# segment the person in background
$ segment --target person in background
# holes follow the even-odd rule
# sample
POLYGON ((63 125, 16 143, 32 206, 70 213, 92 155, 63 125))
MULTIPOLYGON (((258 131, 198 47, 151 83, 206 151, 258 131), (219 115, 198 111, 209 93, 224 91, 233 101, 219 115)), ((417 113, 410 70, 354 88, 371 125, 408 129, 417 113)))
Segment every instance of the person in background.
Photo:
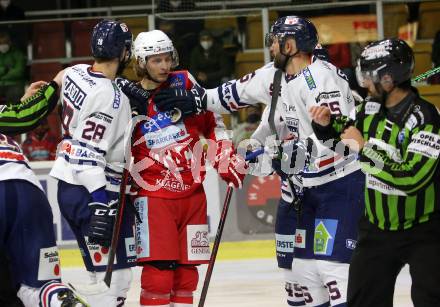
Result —
POLYGON ((193 10, 195 9, 195 4, 193 0, 160 0, 158 6, 157 11, 160 12, 180 12, 184 11, 193 10))
POLYGON ((199 44, 191 51, 190 64, 190 71, 201 85, 208 88, 213 88, 223 81, 229 80, 232 70, 232 68, 227 59, 227 56, 224 51, 222 46, 216 43, 211 33, 207 30, 200 31, 199 40, 199 44))
POLYGON ((31 132, 27 134, 27 138, 22 145, 23 152, 30 161, 43 161, 54 160, 56 155, 56 149, 59 142, 58 137, 53 134, 50 129, 47 119, 42 121, 41 125, 36 128, 31 132))
POLYGON ((0 101, 18 101, 22 95, 24 87, 25 79, 26 58, 23 52, 16 48, 12 43, 9 33, 4 31, 0 33, 0 101))
POLYGON ((239 124, 235 127, 233 131, 233 135, 232 139, 234 146, 237 146, 242 140, 249 139, 259 125, 261 118, 261 108, 257 105, 255 106, 251 106, 245 109, 246 115, 246 121, 239 124))

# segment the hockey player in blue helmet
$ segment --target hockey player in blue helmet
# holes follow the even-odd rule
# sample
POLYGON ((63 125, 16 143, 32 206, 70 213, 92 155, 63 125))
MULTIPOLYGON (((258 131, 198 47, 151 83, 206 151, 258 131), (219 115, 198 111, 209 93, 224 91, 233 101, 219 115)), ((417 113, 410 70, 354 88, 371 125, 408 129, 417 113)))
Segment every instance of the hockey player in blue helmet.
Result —
POLYGON ((125 23, 107 20, 103 20, 94 27, 91 40, 91 50, 96 63, 100 63, 111 60, 118 59, 118 68, 115 75, 120 75, 129 62, 131 57, 132 35, 125 23))
MULTIPOLYGON (((91 40, 91 50, 94 61, 93 65, 79 64, 66 69, 64 75, 61 88, 63 141, 59 144, 59 150, 50 175, 58 180, 58 203, 62 214, 72 229, 82 253, 84 263, 93 283, 102 282, 105 272, 117 205, 119 189, 124 162, 124 132, 131 119, 131 111, 128 99, 119 89, 114 82, 115 77, 125 67, 131 56, 132 35, 125 23, 109 20, 102 20, 94 27, 91 40)), ((133 217, 127 214, 123 217, 110 288, 101 294, 85 296, 91 305, 98 307, 123 306, 132 278, 131 268, 135 258, 134 248, 133 217)))
POLYGON ((274 63, 275 67, 283 70, 284 71, 290 59, 299 55, 300 53, 309 54, 313 53, 318 43, 318 35, 315 26, 307 19, 296 16, 287 16, 279 18, 275 21, 265 39, 265 45, 270 48, 273 45, 274 41, 278 41, 279 47, 279 51, 274 59, 274 63), (286 45, 289 37, 294 39, 296 50, 293 52, 289 52, 290 46, 286 45))
MULTIPOLYGON (((206 109, 218 113, 227 113, 261 102, 271 105, 275 71, 281 69, 280 91, 274 114, 275 127, 282 144, 282 151, 288 159, 281 162, 277 171, 285 177, 304 167, 302 178, 304 187, 301 217, 297 222, 294 218, 295 214, 281 214, 277 237, 277 253, 279 265, 292 273, 286 275, 286 286, 289 304, 297 305, 301 303, 297 298, 303 298, 303 303, 312 306, 346 306, 346 299, 349 261, 355 245, 357 234, 356 223, 363 209, 362 191, 365 179, 355 155, 336 152, 323 146, 315 139, 308 110, 313 106, 320 105, 329 106, 333 115, 355 116, 355 104, 346 77, 337 67, 312 55, 319 40, 316 29, 309 20, 298 16, 288 16, 277 19, 265 41, 275 59, 274 63, 270 63, 238 80, 232 80, 214 89, 194 88, 188 92, 166 91, 159 92, 156 96, 158 107, 165 110, 176 107, 182 109, 183 113, 200 112, 206 109), (308 164, 304 166, 304 154, 298 155, 298 145, 302 143, 307 143, 311 158, 308 164), (292 263, 293 248, 283 248, 283 246, 294 246, 295 256, 292 263)), ((253 137, 263 145, 273 132, 269 124, 269 106, 263 114, 261 123, 253 137)), ((296 187, 283 180, 282 195, 287 204, 294 204, 296 187)))

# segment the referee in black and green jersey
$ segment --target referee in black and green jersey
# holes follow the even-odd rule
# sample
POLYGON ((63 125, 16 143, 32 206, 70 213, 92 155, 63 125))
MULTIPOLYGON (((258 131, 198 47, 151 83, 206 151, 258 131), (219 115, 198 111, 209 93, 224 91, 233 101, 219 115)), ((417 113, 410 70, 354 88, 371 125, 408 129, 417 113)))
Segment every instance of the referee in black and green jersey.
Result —
POLYGON ((350 122, 340 117, 334 118, 327 107, 313 107, 310 112, 314 122, 314 130, 320 140, 340 140, 352 150, 359 152, 360 163, 367 177, 365 192, 365 214, 359 224, 359 234, 357 244, 350 265, 347 303, 349 307, 384 307, 393 306, 394 287, 397 276, 404 265, 408 263, 412 280, 411 297, 415 307, 440 307, 440 171, 439 166, 440 144, 440 116, 435 106, 420 97, 415 89, 411 87, 410 79, 414 65, 414 58, 412 50, 404 41, 396 39, 387 39, 370 44, 363 50, 357 66, 357 78, 360 85, 368 89, 369 97, 360 107, 355 122, 350 122))
MULTIPOLYGON (((13 135, 27 132, 38 126, 41 120, 47 117, 57 104, 58 98, 57 91, 63 75, 63 70, 57 74, 54 80, 48 83, 41 81, 32 83, 25 93, 20 102, 14 104, 0 105, 0 134, 13 135)), ((16 295, 17 289, 12 289, 10 284, 11 276, 7 258, 3 251, 0 251, 0 306, 23 306, 21 302, 16 295)))

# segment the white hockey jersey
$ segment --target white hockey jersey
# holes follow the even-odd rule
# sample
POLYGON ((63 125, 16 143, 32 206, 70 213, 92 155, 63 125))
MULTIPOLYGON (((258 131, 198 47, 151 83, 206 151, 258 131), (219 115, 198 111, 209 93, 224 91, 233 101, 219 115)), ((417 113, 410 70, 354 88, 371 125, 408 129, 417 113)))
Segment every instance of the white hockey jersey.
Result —
POLYGON ((93 71, 90 65, 80 64, 66 69, 62 83, 61 96, 63 109, 62 122, 64 138, 58 149, 57 156, 50 175, 71 184, 83 185, 90 193, 105 185, 107 190, 118 192, 123 168, 124 156, 124 132, 131 118, 131 114, 129 100, 119 89, 114 82, 98 72, 93 71))
POLYGON ((19 145, 11 138, 3 134, 0 134, 0 181, 11 180, 24 180, 29 182, 33 184, 42 190, 43 189, 38 179, 28 164, 28 160, 23 153, 19 145))
MULTIPOLYGON (((345 156, 337 154, 318 142, 314 136, 309 113, 310 107, 318 105, 325 105, 329 107, 333 114, 341 114, 355 118, 355 104, 345 75, 333 65, 327 62, 316 59, 297 75, 291 76, 283 74, 281 82, 281 93, 277 105, 277 110, 287 126, 289 133, 295 138, 305 139, 311 136, 318 148, 317 152, 312 153, 312 158, 303 175, 304 186, 313 186, 320 185, 349 174, 360 168, 355 155, 345 156)), ((270 105, 273 86, 273 78, 275 71, 272 62, 252 73, 247 75, 239 80, 230 81, 214 89, 207 90, 207 106, 208 110, 219 113, 225 113, 260 102, 270 105)), ((268 120, 262 120, 261 125, 267 125, 266 131, 270 132, 268 120)))

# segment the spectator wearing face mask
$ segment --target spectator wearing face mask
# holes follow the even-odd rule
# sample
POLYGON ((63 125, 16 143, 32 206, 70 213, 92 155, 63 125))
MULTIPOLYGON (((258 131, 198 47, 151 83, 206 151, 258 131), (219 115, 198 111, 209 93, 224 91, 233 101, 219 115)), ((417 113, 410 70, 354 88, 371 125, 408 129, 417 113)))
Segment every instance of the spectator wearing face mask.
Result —
POLYGON ((0 32, 0 101, 19 101, 24 89, 25 77, 26 58, 23 52, 12 45, 10 37, 7 32, 0 32))
POLYGON ((221 82, 229 80, 232 72, 231 62, 229 63, 228 58, 221 45, 215 42, 211 33, 206 30, 200 31, 199 40, 199 44, 191 51, 190 62, 190 72, 195 76, 197 80, 203 87, 210 88, 218 86, 221 82))
POLYGON ((23 152, 30 161, 40 161, 55 160, 56 150, 59 140, 50 130, 47 120, 44 120, 41 125, 36 128, 31 132, 27 134, 27 138, 22 145, 23 152))
POLYGON ((241 141, 252 138, 250 137, 258 127, 261 120, 261 108, 257 105, 255 106, 250 106, 243 111, 246 112, 246 121, 236 126, 233 130, 233 135, 232 139, 234 146, 238 146, 241 141))
POLYGON ((195 5, 193 0, 160 0, 157 9, 158 12, 179 12, 193 10, 195 9, 195 5))

